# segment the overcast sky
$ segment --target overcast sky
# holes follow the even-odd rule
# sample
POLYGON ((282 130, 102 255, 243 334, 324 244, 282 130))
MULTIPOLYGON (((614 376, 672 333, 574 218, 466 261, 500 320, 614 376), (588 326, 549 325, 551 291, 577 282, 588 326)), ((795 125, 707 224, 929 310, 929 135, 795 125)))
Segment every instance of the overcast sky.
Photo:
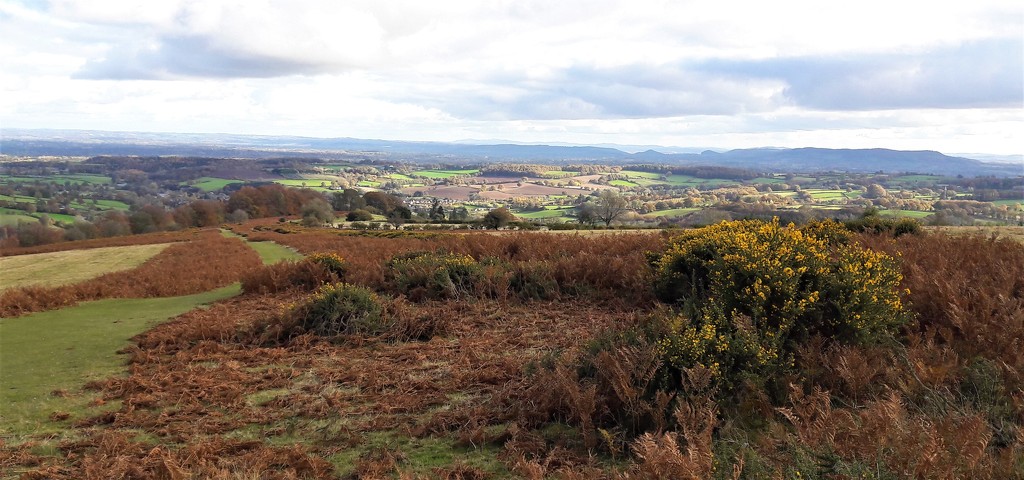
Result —
POLYGON ((465 139, 733 148, 763 146, 874 147, 939 150, 948 153, 1024 154, 1024 3, 1019 0, 698 1, 444 0, 123 0, 0 0, 0 127, 180 132, 212 132, 449 141, 465 139))

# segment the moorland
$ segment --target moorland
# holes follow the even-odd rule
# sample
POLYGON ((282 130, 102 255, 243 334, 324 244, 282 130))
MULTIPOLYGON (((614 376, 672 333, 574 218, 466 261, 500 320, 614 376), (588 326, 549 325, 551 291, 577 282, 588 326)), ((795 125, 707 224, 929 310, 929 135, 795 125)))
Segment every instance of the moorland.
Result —
POLYGON ((1024 478, 1024 244, 1020 225, 1020 178, 836 172, 772 173, 720 167, 506 164, 470 165, 287 159, 93 157, 81 159, 28 159, 0 164, 0 194, 11 217, 0 245, 0 473, 13 478, 1024 478))

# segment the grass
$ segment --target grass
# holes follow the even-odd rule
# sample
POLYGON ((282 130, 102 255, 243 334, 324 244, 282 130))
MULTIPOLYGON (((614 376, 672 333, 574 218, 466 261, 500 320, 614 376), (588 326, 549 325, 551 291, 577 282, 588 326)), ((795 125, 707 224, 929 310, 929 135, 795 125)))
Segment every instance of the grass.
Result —
POLYGON ((0 291, 9 288, 43 284, 50 286, 75 283, 93 278, 106 273, 134 268, 168 247, 170 243, 158 244, 99 248, 14 256, 0 258, 0 271, 4 271, 0 278, 0 291))
POLYGON ((264 265, 268 265, 288 260, 298 260, 303 258, 303 255, 291 248, 272 241, 263 241, 253 242, 249 241, 229 230, 221 229, 221 234, 226 237, 233 237, 241 239, 250 247, 258 253, 264 265))
POLYGON ((462 170, 423 170, 411 172, 410 175, 434 179, 444 179, 464 175, 474 175, 480 172, 478 169, 466 169, 462 170))
POLYGON ((997 200, 990 203, 997 205, 1006 205, 1011 206, 1020 205, 1024 205, 1024 199, 1013 199, 1007 200, 997 200))
POLYGON ((189 182, 183 182, 183 184, 188 184, 205 192, 217 191, 222 189, 228 185, 238 183, 244 183, 243 181, 237 180, 213 177, 201 177, 189 182))
POLYGON ((638 184, 630 181, 624 180, 612 180, 608 182, 611 186, 624 187, 634 187, 639 186, 638 184))
POLYGON ((678 208, 658 211, 652 212, 644 216, 647 217, 668 217, 681 216, 701 209, 693 206, 692 208, 678 208))
POLYGON ((627 170, 622 170, 618 173, 625 175, 631 179, 635 178, 650 179, 659 179, 663 174, 652 172, 639 171, 627 170))
POLYGON ((927 217, 933 214, 935 212, 924 211, 902 210, 881 210, 878 214, 885 216, 914 218, 918 219, 922 219, 927 217))
POLYGON ((411 177, 411 176, 399 173, 393 173, 388 175, 385 177, 395 180, 408 181, 412 181, 415 179, 411 177))
POLYGON ((498 459, 499 448, 492 445, 488 445, 477 448, 459 447, 451 438, 413 438, 390 432, 375 432, 364 436, 364 443, 357 448, 343 451, 327 459, 337 467, 337 473, 343 476, 351 474, 355 463, 359 456, 367 452, 384 449, 401 452, 405 458, 400 464, 404 472, 422 475, 431 475, 434 468, 451 467, 457 460, 463 464, 481 469, 499 478, 513 478, 508 470, 498 459))
POLYGON ((288 260, 298 260, 304 257, 292 249, 271 241, 261 241, 259 242, 248 242, 248 245, 256 251, 260 256, 263 263, 268 265, 288 260))
POLYGON ((22 223, 37 223, 38 219, 23 213, 8 213, 11 212, 21 212, 17 210, 0 211, 0 226, 16 226, 22 223))
POLYGON ((564 216, 563 215, 567 212, 572 210, 576 207, 567 207, 545 206, 544 210, 524 212, 522 213, 516 213, 516 216, 525 219, 544 219, 564 216))
POLYGON ((40 182, 64 184, 66 182, 75 183, 102 184, 104 185, 112 183, 109 176, 86 174, 73 174, 71 175, 35 176, 25 177, 27 176, 14 176, 0 175, 0 181, 7 182, 18 182, 29 183, 40 182))
POLYGON ((124 358, 115 353, 129 344, 129 339, 155 325, 202 305, 240 294, 240 287, 236 284, 205 293, 178 297, 139 299, 108 299, 85 303, 72 307, 13 318, 0 319, 0 372, 3 378, 3 387, 0 391, 0 434, 5 440, 28 435, 57 434, 66 430, 72 421, 99 411, 91 405, 92 395, 80 389, 85 382, 106 378, 124 371, 124 358), (51 413, 60 411, 71 415, 67 420, 52 420, 51 413))

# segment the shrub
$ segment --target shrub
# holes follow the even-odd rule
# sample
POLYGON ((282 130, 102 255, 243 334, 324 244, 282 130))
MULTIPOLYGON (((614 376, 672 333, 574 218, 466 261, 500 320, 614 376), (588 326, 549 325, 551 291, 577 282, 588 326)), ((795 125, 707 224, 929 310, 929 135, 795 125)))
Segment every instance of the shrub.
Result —
POLYGON ((306 260, 311 263, 318 264, 324 267, 327 271, 337 275, 339 279, 343 277, 347 269, 347 263, 340 255, 333 253, 321 253, 313 253, 307 256, 306 260))
POLYGON ((348 221, 355 221, 362 222, 369 221, 373 219, 373 215, 369 211, 361 209, 358 209, 351 211, 347 214, 346 219, 348 221))
POLYGON ((720 385, 730 389, 746 378, 785 373, 793 366, 795 347, 815 334, 836 342, 875 342, 892 334, 908 318, 897 291, 902 278, 894 258, 846 241, 840 225, 827 222, 802 229, 774 222, 747 221, 727 222, 683 233, 671 240, 667 251, 653 259, 658 298, 679 305, 682 313, 670 322, 670 332, 658 341, 658 348, 669 365, 678 371, 695 367, 709 369, 720 385))
POLYGON ((383 328, 381 299, 368 288, 342 283, 333 283, 321 287, 308 302, 296 308, 293 313, 297 318, 300 327, 305 331, 324 336, 332 336, 355 333, 368 334, 379 333, 383 328))
POLYGON ((477 285, 481 277, 481 266, 471 256, 460 254, 425 252, 410 252, 393 257, 388 263, 388 276, 392 285, 398 292, 408 294, 412 299, 433 298, 452 298, 475 293, 477 285))

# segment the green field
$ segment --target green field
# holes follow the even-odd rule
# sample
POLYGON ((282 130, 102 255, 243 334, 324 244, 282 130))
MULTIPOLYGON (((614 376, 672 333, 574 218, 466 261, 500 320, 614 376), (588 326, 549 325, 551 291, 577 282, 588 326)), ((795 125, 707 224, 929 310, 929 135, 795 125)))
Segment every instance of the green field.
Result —
POLYGON ((312 180, 308 179, 304 180, 300 179, 280 179, 272 181, 275 183, 286 186, 300 188, 306 188, 317 191, 323 192, 330 191, 330 188, 320 186, 321 182, 325 182, 329 185, 330 183, 323 180, 312 180))
POLYGON ((304 257, 292 249, 271 241, 261 241, 259 242, 248 242, 248 245, 259 254, 264 264, 272 264, 287 260, 298 260, 304 257))
POLYGON ((610 185, 620 187, 634 187, 639 186, 638 184, 630 181, 624 180, 612 180, 607 183, 610 185))
POLYGON ((4 271, 0 278, 0 291, 9 288, 40 284, 55 285, 76 283, 111 272, 130 269, 138 266, 170 245, 170 243, 160 244, 126 246, 64 251, 58 252, 0 257, 0 271, 4 271))
POLYGON ((89 405, 96 395, 80 389, 89 380, 99 380, 124 371, 124 357, 115 353, 129 344, 129 339, 159 323, 204 304, 237 295, 241 288, 236 284, 220 289, 190 296, 144 299, 108 299, 85 303, 72 307, 14 318, 0 319, 0 363, 3 369, 3 387, 0 391, 0 436, 5 437, 26 435, 61 434, 74 421, 103 410, 89 405), (50 415, 55 412, 68 412, 71 418, 60 421, 51 420, 50 415))
POLYGON ((182 184, 187 184, 197 188, 205 192, 217 191, 222 189, 228 185, 238 183, 244 183, 243 181, 237 180, 214 177, 201 177, 189 182, 182 182, 182 184))
POLYGON ((667 217, 682 216, 695 211, 700 210, 700 208, 694 207, 690 208, 679 208, 657 211, 646 214, 645 217, 667 217))
POLYGON ((1011 206, 1018 205, 1024 205, 1024 199, 1011 199, 1009 200, 997 200, 990 203, 997 205, 1007 205, 1011 206))
POLYGON ((479 173, 479 169, 466 169, 464 170, 423 170, 411 172, 410 175, 433 179, 444 179, 456 176, 469 175, 474 175, 479 173))
POLYGON ((625 175, 631 179, 637 178, 646 179, 657 179, 662 178, 663 174, 653 172, 649 172, 628 170, 622 170, 617 173, 625 175))
POLYGON ((5 208, 0 208, 0 226, 16 226, 21 223, 34 223, 38 222, 38 219, 21 210, 5 208))
POLYGON ((878 213, 883 216, 888 216, 904 218, 911 218, 922 219, 927 217, 933 214, 934 212, 923 211, 903 210, 882 210, 878 213))
POLYGON ((522 213, 515 213, 518 218, 534 220, 539 219, 548 219, 562 217, 567 219, 566 214, 574 210, 574 207, 565 207, 547 206, 544 210, 524 212, 522 213))
POLYGON ((375 188, 380 187, 381 183, 382 182, 370 181, 359 181, 356 186, 375 188))
POLYGON ((35 176, 16 176, 0 175, 0 182, 13 182, 32 183, 39 182, 64 184, 65 183, 82 183, 102 185, 106 185, 111 183, 111 179, 107 176, 87 174, 73 174, 71 175, 35 176))
POLYGON ((393 174, 386 175, 386 177, 394 180, 407 181, 414 181, 415 179, 411 176, 399 173, 391 173, 393 174))

